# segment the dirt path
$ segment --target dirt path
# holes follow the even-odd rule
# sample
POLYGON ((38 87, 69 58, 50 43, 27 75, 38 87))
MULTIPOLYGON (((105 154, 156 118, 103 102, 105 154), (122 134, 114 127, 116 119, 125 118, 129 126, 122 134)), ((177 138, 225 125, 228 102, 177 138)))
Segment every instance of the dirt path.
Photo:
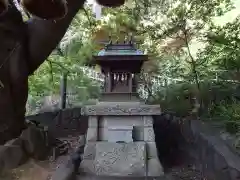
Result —
MULTIPOLYGON (((9 173, 4 176, 0 176, 0 180, 46 180, 51 179, 51 175, 59 165, 67 159, 67 156, 62 156, 58 158, 58 160, 53 162, 49 161, 35 162, 32 160, 18 168, 9 173)), ((204 178, 203 178, 200 172, 193 167, 189 166, 182 166, 180 167, 176 167, 171 169, 166 173, 165 177, 158 179, 165 180, 208 180, 204 178)), ((93 177, 79 176, 78 180, 99 180, 101 179, 93 177)), ((144 178, 128 178, 131 179, 146 179, 144 178)), ((110 180, 116 179, 118 178, 107 178, 110 180)))
POLYGON ((51 179, 51 175, 59 165, 66 161, 68 157, 68 154, 71 154, 77 146, 78 144, 78 137, 70 136, 68 137, 60 140, 67 140, 70 144, 70 148, 67 155, 61 156, 56 159, 57 160, 52 160, 52 156, 50 156, 47 160, 43 161, 40 161, 30 160, 26 163, 13 170, 0 175, 0 180, 46 180, 51 179))
MULTIPOLYGON (((51 175, 56 169, 61 164, 67 160, 69 156, 67 155, 71 154, 78 145, 78 139, 80 138, 71 136, 70 137, 62 139, 63 140, 67 140, 70 144, 70 148, 68 154, 63 156, 58 157, 57 159, 53 161, 51 156, 49 159, 45 161, 38 161, 30 160, 26 163, 18 168, 4 174, 0 175, 0 180, 49 180, 51 179, 51 175)), ((208 180, 201 176, 201 174, 197 169, 192 166, 186 164, 184 165, 178 166, 170 169, 167 171, 165 177, 159 179, 164 180, 208 180)), ((99 180, 99 178, 93 177, 79 176, 78 180, 99 180)), ((132 179, 147 179, 145 178, 129 178, 132 179)), ((114 179, 118 179, 116 178, 106 178, 110 180, 114 179)))

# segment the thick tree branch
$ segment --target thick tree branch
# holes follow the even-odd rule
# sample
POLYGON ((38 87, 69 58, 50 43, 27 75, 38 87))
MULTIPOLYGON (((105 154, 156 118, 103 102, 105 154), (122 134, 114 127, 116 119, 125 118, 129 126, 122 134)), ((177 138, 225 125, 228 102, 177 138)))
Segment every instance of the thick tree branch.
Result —
POLYGON ((57 21, 50 21, 42 20, 35 18, 31 18, 27 23, 28 27, 29 41, 29 54, 30 66, 30 70, 29 74, 32 74, 46 59, 57 45, 61 39, 64 35, 72 20, 76 14, 83 5, 85 1, 86 0, 68 0, 68 12, 66 16, 62 19, 57 21))
POLYGON ((0 50, 0 62, 1 66, 0 71, 0 79, 4 87, 0 88, 0 144, 1 144, 12 138, 17 137, 21 132, 24 127, 25 104, 26 104, 28 92, 28 68, 25 47, 27 40, 26 30, 26 26, 22 19, 20 12, 16 9, 15 5, 10 0, 11 4, 7 12, 2 16, 0 16, 0 50))

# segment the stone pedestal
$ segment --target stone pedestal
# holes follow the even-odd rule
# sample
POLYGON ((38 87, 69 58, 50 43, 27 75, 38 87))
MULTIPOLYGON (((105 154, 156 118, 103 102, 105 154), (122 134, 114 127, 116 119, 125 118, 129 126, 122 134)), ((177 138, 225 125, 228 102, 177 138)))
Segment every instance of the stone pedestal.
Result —
POLYGON ((81 171, 84 172, 95 175, 106 176, 116 176, 155 177, 163 176, 164 174, 162 166, 158 159, 157 150, 155 142, 155 137, 153 127, 153 122, 152 115, 157 115, 161 114, 160 107, 153 105, 146 105, 138 103, 118 103, 100 103, 97 105, 91 106, 87 106, 82 110, 82 114, 90 116, 89 117, 87 136, 87 142, 85 147, 84 158, 80 167, 81 171))

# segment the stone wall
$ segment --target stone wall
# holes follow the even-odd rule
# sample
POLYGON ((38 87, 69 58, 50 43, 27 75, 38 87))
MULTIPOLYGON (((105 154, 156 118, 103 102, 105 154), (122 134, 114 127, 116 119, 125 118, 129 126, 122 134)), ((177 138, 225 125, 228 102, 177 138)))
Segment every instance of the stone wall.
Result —
POLYGON ((235 180, 240 179, 240 158, 238 154, 234 149, 229 147, 226 142, 222 139, 217 131, 209 126, 198 120, 189 120, 178 118, 168 115, 164 115, 160 116, 155 116, 155 129, 157 145, 159 146, 160 154, 160 158, 167 157, 177 158, 181 154, 178 152, 186 152, 183 154, 188 155, 188 159, 192 159, 196 167, 200 169, 204 176, 205 176, 210 180, 235 180), (166 146, 170 146, 160 151, 164 144, 164 142, 166 146), (171 149, 167 152, 166 149, 171 149), (175 153, 170 151, 175 151, 175 153))
MULTIPOLYGON (((26 128, 18 138, 9 141, 3 145, 0 145, 0 176, 2 172, 4 172, 16 168, 20 165, 24 164, 30 158, 38 160, 45 160, 52 151, 53 146, 55 146, 57 141, 56 142, 55 138, 67 138, 71 136, 79 137, 79 141, 85 137, 79 135, 85 135, 87 128, 88 122, 86 117, 81 115, 81 108, 70 108, 72 109, 67 109, 50 112, 46 112, 26 117, 26 120, 33 122, 36 124, 40 124, 40 126, 37 126, 29 124, 28 128, 26 128), (45 126, 47 126, 50 134, 46 135, 46 130, 45 126)), ((56 156, 56 150, 55 153, 56 156)))
MULTIPOLYGON (((240 157, 233 147, 231 147, 220 137, 219 133, 209 126, 197 120, 193 120, 189 121, 185 119, 178 118, 168 114, 164 114, 160 116, 154 116, 154 127, 156 143, 159 153, 160 159, 164 166, 169 165, 168 163, 174 161, 174 166, 175 165, 184 159, 192 159, 195 166, 201 170, 204 176, 205 176, 210 180, 235 180, 240 179, 240 157)), ((48 112, 26 117, 29 120, 34 120, 43 124, 49 126, 50 132, 54 133, 55 138, 73 134, 85 134, 87 129, 88 124, 87 117, 81 115, 81 108, 72 108, 70 109, 60 110, 52 112, 48 112)))
POLYGON ((73 135, 76 134, 78 135, 85 134, 87 129, 88 124, 87 117, 85 116, 81 116, 81 108, 70 108, 68 109, 58 110, 50 112, 45 112, 34 115, 28 116, 27 115, 26 120, 33 120, 49 127, 50 134, 51 133, 53 133, 54 137, 65 137, 69 135, 73 135))

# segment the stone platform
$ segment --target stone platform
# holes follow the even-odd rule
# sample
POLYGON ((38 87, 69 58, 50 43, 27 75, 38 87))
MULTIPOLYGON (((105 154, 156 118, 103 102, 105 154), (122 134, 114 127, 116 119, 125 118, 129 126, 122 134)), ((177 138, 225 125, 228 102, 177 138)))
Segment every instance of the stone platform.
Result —
POLYGON ((153 177, 158 177, 164 175, 162 166, 158 160, 156 151, 152 152, 149 146, 144 142, 121 143, 103 142, 98 142, 96 143, 90 143, 85 147, 85 151, 83 160, 81 164, 80 171, 82 173, 86 173, 94 175, 105 176, 121 176, 142 177, 150 176, 153 177), (147 152, 152 154, 147 155, 147 152), (155 155, 155 157, 153 157, 153 152, 155 155), (152 157, 150 159, 147 157, 152 157))
POLYGON ((152 115, 160 114, 160 107, 152 105, 151 106, 138 103, 128 102, 130 103, 100 103, 94 106, 88 106, 83 109, 83 114, 89 116, 88 122, 87 141, 84 152, 84 157, 80 167, 80 172, 90 175, 120 177, 162 177, 164 173, 162 166, 158 158, 157 150, 155 142, 155 137, 153 127, 153 120, 152 115))
POLYGON ((165 177, 165 176, 154 178, 156 177, 118 177, 114 176, 116 177, 112 176, 114 177, 104 176, 98 176, 84 175, 80 175, 82 176, 77 176, 76 180, 174 180, 170 177, 165 177))
POLYGON ((145 115, 161 115, 161 110, 159 105, 148 105, 142 104, 139 102, 100 102, 100 103, 96 105, 86 106, 82 108, 82 115, 97 116, 103 115, 112 116, 116 116, 123 115, 127 116, 136 115, 140 116, 145 115))

